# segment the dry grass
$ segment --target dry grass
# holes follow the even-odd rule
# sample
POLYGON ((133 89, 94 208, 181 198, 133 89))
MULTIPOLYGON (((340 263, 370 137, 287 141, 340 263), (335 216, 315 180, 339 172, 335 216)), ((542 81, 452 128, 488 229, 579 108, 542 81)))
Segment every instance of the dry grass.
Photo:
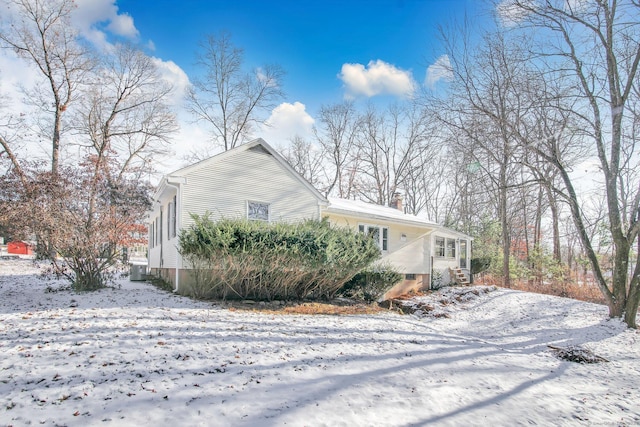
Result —
MULTIPOLYGON (((582 301, 600 304, 606 304, 602 294, 595 284, 578 284, 574 282, 559 282, 541 283, 525 281, 513 281, 510 288, 523 291, 557 296, 575 299, 582 301)), ((480 284, 502 286, 502 282, 501 278, 488 275, 484 275, 481 280, 474 284, 480 284)))
POLYGON ((230 311, 242 310, 273 314, 290 314, 313 315, 351 315, 374 314, 385 310, 376 304, 369 305, 357 303, 350 304, 348 303, 324 303, 310 302, 280 306, 272 304, 261 304, 237 302, 231 304, 230 311))

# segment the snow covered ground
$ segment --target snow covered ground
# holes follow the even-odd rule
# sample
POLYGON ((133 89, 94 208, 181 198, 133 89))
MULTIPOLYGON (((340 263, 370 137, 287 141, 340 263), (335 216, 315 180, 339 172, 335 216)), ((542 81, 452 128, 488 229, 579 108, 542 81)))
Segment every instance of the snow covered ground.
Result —
POLYGON ((371 315, 332 316, 287 315, 229 310, 157 290, 149 284, 121 280, 121 288, 80 295, 62 290, 63 282, 47 282, 37 277, 32 262, 25 260, 1 260, 0 265, 0 425, 21 425, 291 426, 548 425, 640 425, 640 333, 615 320, 607 320, 605 307, 567 299, 498 289, 473 293, 453 289, 411 301, 418 310, 413 315, 400 315, 393 311, 371 315), (582 364, 560 360, 547 346, 580 345, 609 360, 605 363, 582 364))

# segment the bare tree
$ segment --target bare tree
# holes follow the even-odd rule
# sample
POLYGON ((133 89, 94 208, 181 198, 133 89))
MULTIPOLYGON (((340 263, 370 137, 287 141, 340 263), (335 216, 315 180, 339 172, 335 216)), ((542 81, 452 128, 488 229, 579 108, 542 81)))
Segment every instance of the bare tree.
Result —
POLYGON ((21 135, 21 131, 24 126, 24 118, 23 114, 15 114, 11 111, 6 111, 5 107, 6 105, 7 97, 0 93, 0 163, 6 160, 8 163, 7 170, 13 169, 22 182, 26 184, 26 177, 16 151, 20 148, 20 143, 22 139, 21 135))
POLYGON ((389 205, 394 194, 400 190, 417 158, 421 158, 423 153, 428 147, 427 140, 429 136, 429 122, 422 108, 412 103, 401 106, 396 104, 379 113, 372 105, 362 118, 360 130, 356 145, 358 149, 359 167, 358 190, 359 195, 366 200, 382 205, 389 205))
MULTIPOLYGON (((74 143, 80 147, 77 162, 72 166, 59 166, 55 172, 43 172, 40 165, 20 160, 2 179, 0 223, 9 224, 17 235, 35 235, 39 243, 39 254, 50 259, 56 273, 67 277, 78 290, 91 290, 105 286, 109 279, 113 265, 119 260, 123 244, 130 239, 129 230, 141 220, 149 206, 149 184, 140 178, 153 169, 152 157, 164 151, 172 132, 176 129, 176 120, 167 103, 172 88, 163 81, 152 59, 129 45, 117 45, 112 49, 103 53, 94 73, 83 74, 82 99, 77 102, 73 117, 74 143)), ((10 146, 2 136, 3 148, 8 154, 10 146)))
POLYGON ((164 152, 170 136, 177 128, 176 119, 167 106, 167 99, 173 89, 162 80, 151 58, 129 45, 116 45, 114 50, 103 55, 102 64, 89 90, 81 103, 78 121, 78 131, 87 138, 86 153, 89 160, 87 167, 93 171, 85 171, 85 180, 87 175, 92 177, 88 182, 87 191, 86 230, 92 230, 92 223, 98 218, 96 210, 100 203, 102 181, 115 188, 128 179, 138 178, 142 172, 149 173, 153 168, 152 157, 164 152))
POLYGON ((633 254, 632 247, 637 242, 640 229, 640 184, 637 177, 638 167, 638 155, 634 154, 635 138, 629 136, 638 111, 628 111, 637 104, 638 67, 640 63, 640 3, 632 0, 597 0, 586 2, 543 1, 535 2, 514 0, 509 3, 512 10, 519 10, 519 29, 538 39, 541 45, 537 59, 551 77, 561 80, 566 87, 574 89, 570 95, 576 102, 572 111, 588 132, 587 138, 595 150, 604 182, 604 195, 607 207, 608 231, 614 248, 612 274, 610 281, 605 275, 587 228, 587 218, 559 146, 570 129, 563 134, 548 135, 536 143, 530 141, 529 147, 557 170, 563 182, 565 193, 578 234, 593 269, 596 281, 607 302, 610 317, 623 317, 629 327, 635 327, 640 293, 640 250, 633 254))
POLYGON ((354 190, 358 159, 354 152, 355 144, 361 124, 360 118, 352 101, 321 107, 319 118, 321 129, 314 128, 315 135, 326 157, 326 162, 327 186, 324 190, 325 195, 334 194, 342 198, 350 198, 354 190))
POLYGON ((299 136, 295 136, 290 142, 289 146, 281 150, 282 155, 295 170, 311 184, 316 187, 320 187, 326 185, 322 182, 323 160, 324 154, 321 148, 306 140, 299 136))
POLYGON ((77 33, 71 24, 71 13, 75 5, 73 0, 53 0, 49 1, 31 0, 9 0, 10 21, 5 21, 0 29, 0 47, 11 49, 21 58, 34 67, 43 78, 46 84, 24 90, 30 103, 50 118, 45 121, 42 135, 51 141, 51 171, 56 175, 60 162, 61 136, 63 129, 63 116, 76 97, 77 89, 92 66, 91 58, 81 44, 77 43, 77 33))
POLYGON ((165 154, 171 135, 178 129, 175 116, 168 106, 168 99, 172 92, 173 88, 162 79, 153 60, 135 47, 128 45, 116 45, 115 50, 103 54, 100 68, 80 104, 76 129, 81 135, 86 137, 86 153, 95 157, 95 168, 100 169, 108 163, 115 168, 111 179, 116 182, 125 175, 153 168, 152 160, 154 156, 165 154))
POLYGON ((205 122, 211 126, 215 144, 223 147, 225 151, 244 143, 252 133, 254 125, 265 122, 264 113, 272 109, 283 96, 282 83, 284 72, 279 65, 266 65, 247 74, 243 69, 244 54, 242 49, 233 45, 230 33, 222 32, 217 35, 209 35, 200 45, 201 50, 197 62, 204 74, 201 79, 194 79, 193 86, 188 97, 188 108, 197 121, 205 122))

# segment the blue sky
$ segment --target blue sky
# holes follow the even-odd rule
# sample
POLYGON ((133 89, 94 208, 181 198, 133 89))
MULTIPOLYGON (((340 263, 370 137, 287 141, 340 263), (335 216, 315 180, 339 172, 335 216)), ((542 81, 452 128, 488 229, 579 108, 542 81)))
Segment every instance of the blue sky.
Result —
MULTIPOLYGON (((235 45, 244 49, 247 71, 265 64, 279 64, 286 72, 283 87, 286 96, 274 110, 265 114, 271 127, 256 130, 256 135, 281 148, 295 135, 310 138, 320 107, 353 98, 362 107, 368 102, 387 103, 404 98, 424 85, 436 87, 444 84, 447 75, 439 65, 446 60, 438 36, 438 27, 467 17, 475 22, 488 20, 487 2, 480 0, 385 0, 267 1, 233 0, 218 1, 174 0, 75 0, 77 5, 73 21, 81 35, 99 48, 106 48, 122 39, 136 43, 155 59, 163 74, 176 88, 173 102, 182 128, 174 139, 174 155, 165 168, 176 168, 175 160, 205 145, 210 138, 207 129, 194 124, 184 109, 183 94, 199 71, 194 65, 199 43, 206 35, 228 30, 235 45)), ((0 92, 18 97, 16 85, 38 84, 38 74, 6 51, 0 51, 0 92)))
POLYGON ((411 72, 417 83, 424 82, 427 67, 443 54, 437 39, 438 25, 460 18, 466 13, 472 16, 479 14, 478 0, 424 0, 320 1, 200 1, 190 0, 179 2, 164 0, 151 3, 137 0, 119 0, 117 4, 119 11, 132 17, 142 42, 151 42, 155 48, 153 55, 176 63, 191 77, 196 75, 193 65, 198 42, 205 34, 226 30, 230 32, 236 45, 244 49, 248 66, 256 67, 266 63, 280 64, 287 73, 284 84, 288 102, 300 102, 306 105, 309 113, 314 114, 320 105, 341 101, 345 95, 345 84, 338 76, 344 64, 360 64, 366 67, 370 62, 379 60, 399 69, 411 72))

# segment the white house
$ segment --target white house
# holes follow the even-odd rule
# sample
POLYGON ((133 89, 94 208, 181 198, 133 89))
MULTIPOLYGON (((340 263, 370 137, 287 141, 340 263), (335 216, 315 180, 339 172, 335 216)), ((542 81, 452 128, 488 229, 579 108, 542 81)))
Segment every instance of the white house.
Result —
POLYGON ((425 219, 404 213, 399 198, 395 208, 355 201, 325 197, 294 170, 287 161, 262 139, 258 139, 164 176, 154 194, 154 207, 150 214, 148 264, 151 273, 172 283, 176 291, 188 294, 189 278, 189 267, 179 254, 177 237, 181 229, 188 228, 193 222, 190 214, 202 215, 209 211, 212 218, 246 218, 250 220, 295 222, 307 219, 319 219, 327 217, 332 224, 351 227, 378 239, 384 260, 389 262, 405 275, 405 280, 387 293, 387 298, 414 289, 429 288, 433 277, 446 282, 455 280, 449 274, 449 268, 459 267, 464 275, 469 277, 471 238, 425 219))

